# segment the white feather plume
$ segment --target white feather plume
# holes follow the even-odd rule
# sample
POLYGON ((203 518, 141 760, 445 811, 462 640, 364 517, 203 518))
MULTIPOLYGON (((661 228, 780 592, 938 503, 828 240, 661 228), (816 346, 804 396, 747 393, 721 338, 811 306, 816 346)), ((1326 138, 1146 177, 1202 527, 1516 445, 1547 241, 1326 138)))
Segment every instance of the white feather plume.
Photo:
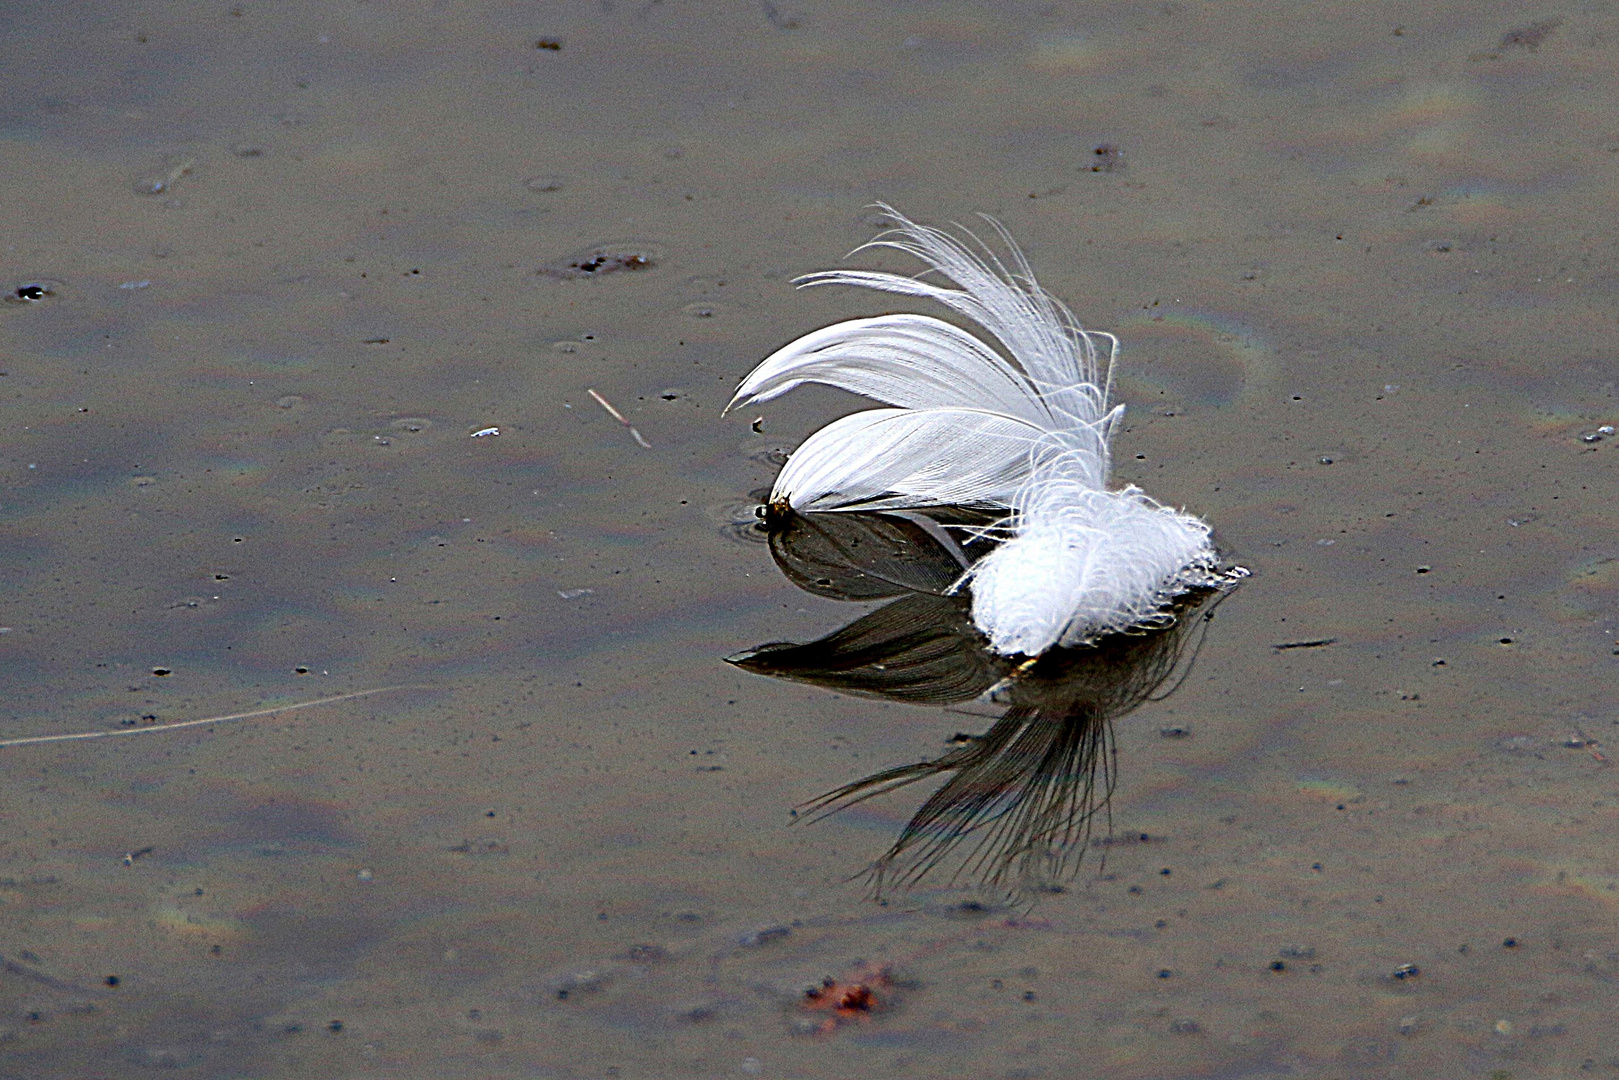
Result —
POLYGON ((1157 503, 1135 486, 1109 491, 1110 441, 1125 408, 1109 402, 1117 338, 1083 329, 1066 306, 1040 289, 1025 258, 1002 227, 988 219, 1010 251, 1006 262, 984 247, 980 253, 949 233, 915 223, 885 206, 896 226, 861 248, 884 247, 913 255, 949 285, 877 271, 830 270, 799 277, 798 286, 851 285, 934 300, 987 332, 997 346, 931 315, 898 314, 845 321, 801 336, 768 357, 740 384, 729 408, 772 399, 807 381, 836 386, 891 406, 851 414, 818 430, 795 451, 776 480, 770 501, 799 511, 909 509, 948 505, 1004 508, 1006 541, 978 562, 957 585, 972 592, 974 622, 999 654, 1036 656, 1055 645, 1074 646, 1104 635, 1163 622, 1169 601, 1188 589, 1218 582, 1219 561, 1205 522, 1157 503))

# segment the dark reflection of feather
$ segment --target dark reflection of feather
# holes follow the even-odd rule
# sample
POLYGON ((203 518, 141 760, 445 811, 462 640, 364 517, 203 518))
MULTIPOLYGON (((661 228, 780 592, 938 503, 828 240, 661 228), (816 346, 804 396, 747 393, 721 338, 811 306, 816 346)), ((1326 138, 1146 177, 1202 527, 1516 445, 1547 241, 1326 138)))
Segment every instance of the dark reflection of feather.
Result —
POLYGON ((1214 607, 1247 572, 1233 569, 1223 587, 1185 593, 1173 608, 1174 620, 1164 627, 1108 636, 1084 647, 1050 650, 1037 660, 1016 664, 991 652, 970 619, 968 600, 949 591, 972 558, 937 522, 914 515, 833 513, 773 516, 769 523, 771 551, 785 574, 805 590, 840 599, 898 598, 819 640, 804 644, 772 643, 729 658, 747 671, 915 704, 954 704, 985 697, 1007 709, 988 731, 934 759, 885 770, 836 789, 807 804, 812 816, 825 815, 932 777, 945 778, 871 870, 874 887, 911 885, 946 863, 961 878, 1015 892, 1060 878, 1072 869, 1099 815, 1105 819, 1118 768, 1110 723, 1148 701, 1166 696, 1184 680, 1214 607))

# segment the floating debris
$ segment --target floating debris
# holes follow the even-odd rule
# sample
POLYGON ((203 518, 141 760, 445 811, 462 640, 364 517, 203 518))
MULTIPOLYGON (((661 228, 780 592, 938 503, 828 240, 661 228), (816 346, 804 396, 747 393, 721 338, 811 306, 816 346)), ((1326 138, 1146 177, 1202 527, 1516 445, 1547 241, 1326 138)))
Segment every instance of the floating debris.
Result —
POLYGON ((1124 170, 1123 150, 1115 144, 1103 142, 1093 148, 1091 160, 1087 167, 1089 171, 1100 173, 1112 173, 1124 170))
POLYGON ((791 933, 791 929, 785 925, 778 924, 752 931, 741 936, 738 940, 738 945, 744 948, 753 948, 788 937, 791 933))
POLYGON ((651 445, 628 420, 625 416, 602 395, 594 389, 588 389, 587 393, 615 419, 627 428, 638 445, 645 449, 652 449, 651 445))
POLYGON ((558 1000, 567 1000, 584 995, 597 993, 605 989, 611 980, 610 975, 592 970, 583 970, 563 976, 553 984, 553 992, 558 1000))
MULTIPOLYGON (((409 690, 433 689, 423 685, 398 685, 342 694, 300 703, 272 707, 227 715, 167 723, 146 727, 125 727, 121 729, 23 737, 0 740, 0 748, 141 734, 146 734, 267 716, 367 697, 371 695, 409 690)), ((154 669, 154 674, 168 675, 168 669, 154 669)))
POLYGON ((663 255, 656 245, 633 241, 604 243, 584 250, 566 258, 542 267, 537 271, 538 275, 564 280, 600 277, 615 273, 640 271, 655 267, 663 255))
POLYGON ((1274 644, 1272 648, 1278 652, 1295 649, 1310 649, 1330 646, 1336 642, 1337 638, 1319 638, 1274 644))
POLYGON ((498 436, 501 432, 498 426, 490 426, 470 433, 470 438, 480 438, 498 436))
POLYGON ((196 163, 196 158, 187 157, 166 159, 160 170, 137 178, 132 185, 134 192, 139 195, 152 196, 167 193, 176 181, 191 173, 196 163))
POLYGON ((1500 51, 1512 48, 1523 48, 1533 53, 1561 24, 1561 19, 1550 18, 1510 30, 1503 34, 1497 47, 1500 51))
POLYGON ((33 304, 42 302, 56 296, 62 286, 60 282, 46 279, 21 283, 3 295, 6 302, 21 304, 33 304))
POLYGON ((828 977, 819 985, 808 988, 799 1004, 807 1012, 828 1014, 813 1026, 813 1033, 825 1034, 848 1022, 865 1020, 890 1006, 889 993, 895 985, 888 967, 858 973, 845 980, 828 977))

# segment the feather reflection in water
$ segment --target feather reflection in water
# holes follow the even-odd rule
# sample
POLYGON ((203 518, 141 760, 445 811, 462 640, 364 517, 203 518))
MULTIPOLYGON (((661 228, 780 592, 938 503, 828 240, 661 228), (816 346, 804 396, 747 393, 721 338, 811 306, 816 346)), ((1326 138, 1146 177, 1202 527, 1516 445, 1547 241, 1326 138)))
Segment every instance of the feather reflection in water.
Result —
POLYGON ((871 871, 874 889, 911 886, 945 863, 953 866, 951 881, 970 880, 1015 893, 1060 878, 1074 869, 1098 814, 1105 818, 1118 771, 1111 721, 1173 691, 1186 676, 1214 607, 1247 572, 1233 568, 1219 585, 1188 591, 1176 600, 1167 624, 1103 637, 1080 647, 1054 649, 1018 665, 990 650, 973 624, 969 600, 947 590, 972 560, 934 521, 915 514, 771 514, 770 549, 785 574, 802 588, 832 598, 893 601, 823 638, 804 644, 770 643, 728 659, 746 670, 861 695, 919 704, 952 705, 985 697, 1007 710, 986 732, 936 758, 888 769, 843 786, 807 804, 812 817, 823 816, 926 779, 944 777, 871 871))

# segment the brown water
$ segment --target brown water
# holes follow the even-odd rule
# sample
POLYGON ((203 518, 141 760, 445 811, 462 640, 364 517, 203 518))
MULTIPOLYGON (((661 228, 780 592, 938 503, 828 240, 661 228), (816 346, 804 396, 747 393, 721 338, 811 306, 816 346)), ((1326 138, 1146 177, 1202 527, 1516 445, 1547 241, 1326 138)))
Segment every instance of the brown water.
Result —
POLYGON ((38 6, 11 12, 0 58, 5 290, 45 281, 40 300, 0 306, 0 719, 8 736, 189 719, 405 682, 434 688, 171 734, 0 751, 0 1075, 275 1077, 1598 1076, 1619 1074, 1619 772, 1614 683, 1619 575, 1614 440, 1579 437, 1618 420, 1613 210, 1619 189, 1619 15, 1601 6, 1343 4, 563 3, 224 3, 38 6), (920 793, 801 828, 790 807, 875 768, 934 755, 970 718, 748 677, 717 658, 766 639, 808 639, 847 620, 849 608, 802 594, 729 529, 784 449, 850 401, 804 392, 767 409, 762 435, 718 411, 749 365, 791 336, 887 301, 787 286, 870 236, 873 199, 936 223, 992 212, 1022 241, 1047 287, 1125 342, 1119 476, 1208 517, 1254 577, 1223 607, 1187 686, 1122 723, 1113 846, 1030 910, 936 887, 874 905, 849 878, 886 847, 920 793), (887 964, 879 1011, 824 1030, 803 988, 887 964), (598 247, 641 269, 557 275, 598 247), (593 387, 627 415, 647 450, 586 394, 593 387))

